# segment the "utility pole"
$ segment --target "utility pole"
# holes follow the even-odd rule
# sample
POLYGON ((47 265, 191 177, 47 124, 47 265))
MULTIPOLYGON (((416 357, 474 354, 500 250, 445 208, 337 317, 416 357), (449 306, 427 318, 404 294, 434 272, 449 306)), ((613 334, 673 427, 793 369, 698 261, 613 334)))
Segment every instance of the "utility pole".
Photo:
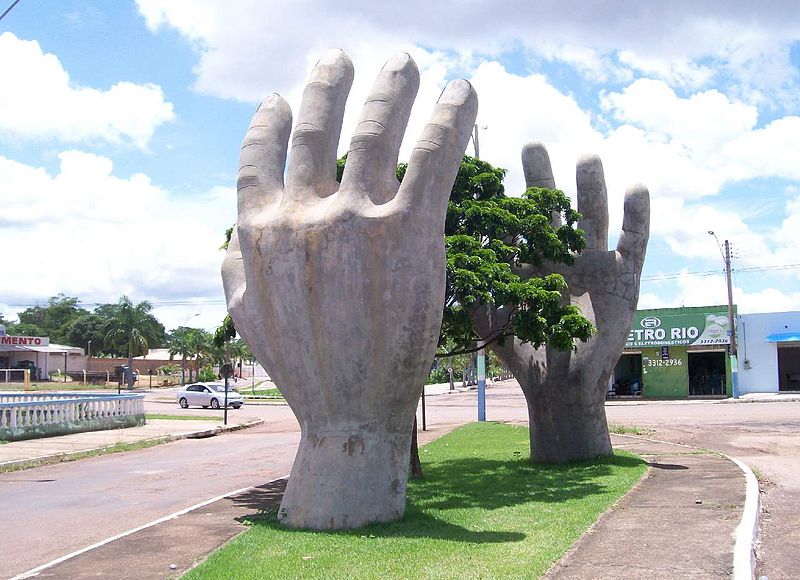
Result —
POLYGON ((731 368, 731 392, 734 399, 739 399, 738 382, 738 367, 737 346, 735 322, 733 299, 732 292, 732 272, 729 240, 724 240, 724 255, 718 239, 714 231, 710 230, 707 232, 714 237, 724 261, 726 277, 728 309, 729 336, 730 340, 729 351, 729 356, 731 368))
POLYGON ((727 288, 728 310, 731 356, 736 357, 737 355, 737 345, 735 327, 733 302, 732 293, 732 274, 730 252, 730 245, 728 240, 726 239, 724 243, 725 249, 725 263, 727 288))

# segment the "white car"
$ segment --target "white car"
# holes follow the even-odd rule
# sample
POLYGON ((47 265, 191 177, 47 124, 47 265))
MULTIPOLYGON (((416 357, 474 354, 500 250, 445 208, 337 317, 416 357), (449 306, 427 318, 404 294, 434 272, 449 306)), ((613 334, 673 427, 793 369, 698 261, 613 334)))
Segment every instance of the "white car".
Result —
MULTIPOLYGON (((182 408, 187 408, 190 406, 200 406, 204 408, 210 407, 214 409, 219 409, 224 405, 225 399, 225 386, 221 383, 206 382, 204 383, 196 383, 188 385, 176 393, 176 400, 182 408)), ((229 385, 227 395, 228 405, 236 409, 240 408, 244 403, 244 397, 229 385)))

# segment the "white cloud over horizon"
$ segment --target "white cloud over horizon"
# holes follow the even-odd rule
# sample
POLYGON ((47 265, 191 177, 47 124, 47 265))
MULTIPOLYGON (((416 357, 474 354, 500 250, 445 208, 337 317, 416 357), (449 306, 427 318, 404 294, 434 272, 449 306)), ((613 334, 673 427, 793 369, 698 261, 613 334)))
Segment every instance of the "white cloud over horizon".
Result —
POLYGON ((10 32, 0 33, 0 78, 4 79, 0 87, 0 140, 44 141, 53 139, 72 143, 93 142, 128 143, 145 150, 157 127, 175 119, 173 105, 165 100, 161 88, 153 84, 139 84, 123 81, 118 82, 106 90, 77 86, 71 80, 56 55, 44 53, 37 41, 20 39, 10 32))

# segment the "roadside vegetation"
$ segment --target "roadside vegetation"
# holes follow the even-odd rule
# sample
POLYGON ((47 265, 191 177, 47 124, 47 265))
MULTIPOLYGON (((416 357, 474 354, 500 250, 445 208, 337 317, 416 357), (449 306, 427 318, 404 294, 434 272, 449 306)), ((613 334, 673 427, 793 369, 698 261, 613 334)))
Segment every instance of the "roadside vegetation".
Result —
POLYGON ((539 577, 560 557, 596 519, 641 478, 646 469, 645 461, 624 452, 596 461, 559 465, 532 465, 530 461, 528 428, 496 423, 472 423, 420 449, 425 479, 409 481, 406 515, 401 522, 371 526, 353 531, 320 532, 287 529, 277 523, 277 504, 249 517, 251 528, 213 554, 207 561, 188 573, 184 578, 336 578, 427 577, 448 578, 539 577))
POLYGON ((631 426, 608 423, 609 432, 615 434, 623 434, 643 436, 650 436, 654 435, 656 431, 650 428, 635 426, 631 426))

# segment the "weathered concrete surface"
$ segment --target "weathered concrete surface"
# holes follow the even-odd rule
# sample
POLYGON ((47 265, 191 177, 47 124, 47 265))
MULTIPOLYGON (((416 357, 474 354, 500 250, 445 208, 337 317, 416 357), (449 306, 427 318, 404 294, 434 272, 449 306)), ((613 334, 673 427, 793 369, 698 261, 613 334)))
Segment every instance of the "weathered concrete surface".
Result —
POLYGON ((734 531, 741 519, 745 496, 745 481, 742 471, 732 462, 712 453, 700 454, 688 448, 625 437, 615 437, 615 448, 629 450, 642 456, 653 464, 650 471, 638 487, 602 517, 545 576, 554 579, 631 579, 730 578, 733 563, 734 531))
POLYGON ((440 329, 445 277, 443 230, 447 201, 477 113, 477 96, 468 81, 454 81, 445 89, 410 159, 402 185, 395 178, 398 152, 419 83, 419 71, 409 55, 400 53, 388 61, 373 86, 352 140, 341 184, 335 182, 337 149, 347 95, 353 78, 353 65, 343 51, 333 50, 318 63, 305 90, 287 160, 292 120, 288 104, 278 94, 268 97, 256 112, 242 147, 238 185, 238 220, 223 267, 223 279, 229 311, 240 333, 283 392, 302 428, 301 442, 280 512, 281 521, 291 526, 321 529, 359 527, 367 523, 397 519, 403 515, 413 413, 433 357, 440 329))
MULTIPOLYGON (((591 155, 579 158, 576 172, 578 208, 583 217, 577 225, 586 232, 586 248, 576 257, 573 265, 547 264, 542 267, 523 265, 520 275, 539 276, 555 273, 563 275, 569 287, 569 299, 597 329, 596 335, 586 343, 578 342, 575 352, 565 352, 546 347, 537 349, 515 338, 502 344, 493 343, 490 347, 511 370, 525 393, 529 411, 532 459, 543 462, 562 462, 609 455, 612 451, 606 424, 604 405, 608 379, 622 351, 634 317, 638 300, 640 280, 649 234, 649 191, 642 185, 632 186, 625 194, 622 230, 615 250, 608 250, 608 220, 607 195, 602 163, 599 157, 591 155)), ((530 143, 521 152, 527 187, 555 187, 548 153, 542 143, 530 143)), ((480 307, 472 315, 473 326, 479 336, 490 337, 506 324, 509 315, 503 306, 498 308, 480 307)))

